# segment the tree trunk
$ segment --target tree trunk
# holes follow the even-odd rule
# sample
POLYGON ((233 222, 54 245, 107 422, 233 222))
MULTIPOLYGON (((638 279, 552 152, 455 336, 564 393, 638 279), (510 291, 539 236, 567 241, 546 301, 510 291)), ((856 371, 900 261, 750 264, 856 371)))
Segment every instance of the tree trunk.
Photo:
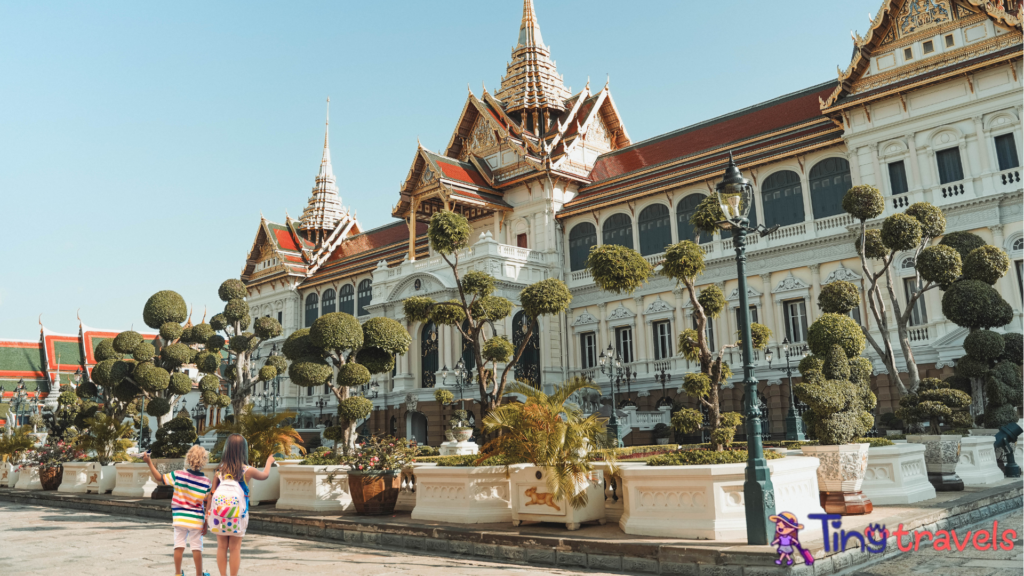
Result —
POLYGON ((983 414, 985 409, 984 402, 984 381, 980 378, 970 378, 972 392, 971 390, 972 402, 970 406, 970 413, 972 417, 972 420, 979 415, 983 414))

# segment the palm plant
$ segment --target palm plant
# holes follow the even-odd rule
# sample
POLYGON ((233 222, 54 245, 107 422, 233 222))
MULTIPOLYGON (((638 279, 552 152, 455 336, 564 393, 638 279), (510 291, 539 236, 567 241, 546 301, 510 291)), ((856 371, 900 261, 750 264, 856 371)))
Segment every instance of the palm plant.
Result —
MULTIPOLYGON (((223 422, 212 429, 218 432, 237 433, 243 436, 248 444, 248 464, 253 466, 262 465, 268 456, 275 454, 289 455, 297 446, 301 454, 305 454, 305 449, 300 445, 302 438, 292 426, 284 423, 296 415, 292 412, 284 412, 270 415, 258 413, 252 409, 254 405, 250 404, 234 418, 234 422, 223 422)), ((215 454, 220 452, 222 441, 214 449, 215 454)))
POLYGON ((574 393, 584 389, 600 390, 584 378, 575 378, 557 386, 553 394, 549 395, 527 384, 516 382, 508 387, 507 393, 525 396, 525 401, 504 404, 495 408, 483 420, 484 429, 489 433, 500 434, 481 448, 480 461, 499 455, 507 462, 531 463, 548 469, 547 479, 548 487, 555 499, 565 499, 577 510, 587 505, 586 485, 593 468, 587 457, 589 450, 599 446, 605 439, 605 420, 593 414, 585 417, 579 406, 570 400, 574 393))
POLYGON ((96 412, 94 416, 83 421, 87 427, 87 432, 78 437, 78 449, 88 453, 94 453, 99 463, 104 466, 116 461, 128 460, 127 451, 134 443, 131 438, 134 433, 134 427, 131 420, 119 421, 115 418, 102 412, 96 412))
POLYGON ((33 447, 36 441, 35 437, 31 436, 32 432, 31 426, 23 426, 13 430, 10 435, 0 434, 0 462, 15 461, 25 452, 33 447))

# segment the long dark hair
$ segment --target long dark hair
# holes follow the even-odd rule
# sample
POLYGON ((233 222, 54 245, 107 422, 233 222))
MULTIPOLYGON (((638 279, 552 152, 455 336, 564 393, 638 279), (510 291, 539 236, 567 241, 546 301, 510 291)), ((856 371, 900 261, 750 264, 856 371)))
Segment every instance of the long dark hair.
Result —
POLYGON ((233 433, 226 440, 220 465, 218 469, 223 477, 229 475, 235 480, 239 482, 244 482, 243 474, 248 460, 248 445, 246 440, 241 434, 233 433))

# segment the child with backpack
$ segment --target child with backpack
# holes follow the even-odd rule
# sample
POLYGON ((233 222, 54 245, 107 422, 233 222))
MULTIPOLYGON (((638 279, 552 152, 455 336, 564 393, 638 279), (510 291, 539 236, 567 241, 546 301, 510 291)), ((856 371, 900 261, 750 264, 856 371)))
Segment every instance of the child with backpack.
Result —
POLYGON ((227 576, 228 560, 228 553, 230 549, 230 576, 237 576, 241 560, 240 555, 241 541, 245 534, 249 516, 249 482, 266 480, 275 459, 272 455, 268 457, 263 470, 248 466, 248 447, 245 438, 238 434, 231 434, 226 441, 220 465, 216 472, 211 492, 213 501, 207 508, 206 523, 212 533, 217 535, 218 544, 217 561, 221 576, 227 576))
POLYGON ((201 470, 208 460, 207 450, 197 445, 188 450, 185 460, 186 470, 180 470, 161 475, 152 462, 148 452, 143 454, 143 459, 149 466, 154 481, 161 484, 172 485, 174 489, 171 505, 174 534, 174 552, 175 574, 183 576, 182 561, 184 550, 187 543, 192 553, 197 576, 210 576, 202 570, 203 536, 207 533, 204 521, 204 506, 211 484, 201 470))

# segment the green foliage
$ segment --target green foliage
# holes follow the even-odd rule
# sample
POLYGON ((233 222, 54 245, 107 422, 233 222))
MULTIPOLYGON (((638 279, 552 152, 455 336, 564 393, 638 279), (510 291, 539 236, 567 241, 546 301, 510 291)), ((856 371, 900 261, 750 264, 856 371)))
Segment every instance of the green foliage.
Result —
POLYGON ((248 316, 249 309, 248 306, 244 300, 240 298, 228 300, 225 306, 223 313, 226 320, 231 323, 239 321, 248 316))
POLYGON ((277 377, 278 373, 277 369, 274 367, 269 365, 265 365, 261 367, 258 373, 258 380, 260 381, 267 382, 272 380, 277 377))
POLYGON ((921 251, 915 263, 915 267, 925 281, 934 282, 944 289, 957 280, 962 272, 962 262, 959 254, 953 248, 939 244, 926 247, 921 251))
POLYGON ((882 239, 881 231, 877 230, 866 230, 864 234, 864 243, 866 246, 866 251, 862 251, 860 236, 855 240, 855 247, 858 254, 864 254, 866 258, 873 259, 880 259, 884 257, 888 254, 888 250, 882 239))
POLYGON ((339 403, 337 411, 339 419, 342 423, 354 423, 361 419, 368 417, 372 411, 373 406, 372 401, 360 396, 356 396, 345 399, 339 403))
POLYGON ((921 244, 922 236, 922 227, 916 218, 903 214, 893 214, 883 221, 881 232, 881 240, 889 250, 900 251, 912 250, 921 244))
POLYGON ((890 439, 881 437, 868 437, 864 438, 858 438, 852 443, 858 443, 860 444, 865 443, 869 444, 869 448, 886 447, 895 445, 890 439))
POLYGON ((697 243, 687 240, 666 247, 665 258, 662 264, 661 275, 681 281, 685 278, 691 280, 702 274, 705 268, 704 254, 697 243))
POLYGON ((995 360, 1003 354, 1005 345, 1004 340, 1001 334, 988 330, 977 330, 968 334, 965 338, 963 346, 968 355, 976 359, 988 362, 995 360))
POLYGON ((217 331, 221 331, 225 330, 228 325, 228 321, 226 317, 223 313, 219 313, 211 317, 210 324, 213 329, 217 331))
POLYGON ((334 441, 336 442, 344 440, 346 431, 346 428, 341 426, 332 426, 325 428, 323 435, 325 439, 334 441))
MULTIPOLYGON (((430 460, 440 467, 470 467, 493 466, 506 466, 520 463, 512 461, 508 458, 502 455, 496 455, 484 458, 474 454, 466 454, 468 455, 450 456, 438 456, 430 460)), ((422 462, 426 459, 416 458, 415 462, 422 462)))
POLYGON ((699 398, 705 397, 710 394, 712 385, 710 376, 702 372, 688 373, 684 375, 681 391, 691 396, 699 398))
POLYGON ((174 372, 170 377, 167 389, 169 394, 176 395, 184 395, 189 393, 192 389, 192 383, 187 374, 178 372, 174 372))
POLYGON ((460 326, 466 319, 466 315, 461 302, 455 299, 451 299, 446 302, 440 302, 432 309, 430 317, 433 322, 438 325, 455 326, 460 326))
POLYGON ((860 292, 856 285, 850 282, 842 280, 838 280, 822 287, 818 300, 819 308, 825 313, 833 313, 845 315, 860 304, 860 292))
POLYGON ((687 360, 691 362, 699 362, 700 349, 698 345, 698 334, 696 330, 691 328, 687 328, 680 333, 678 338, 677 347, 680 354, 687 360))
POLYGON ((971 402, 970 396, 962 391, 951 388, 949 384, 936 378, 923 378, 916 391, 900 399, 900 408, 895 412, 896 416, 905 422, 911 423, 930 422, 930 433, 940 434, 940 423, 945 422, 949 428, 966 427, 971 425, 969 409, 971 402))
MULTIPOLYGON (((826 347, 820 345, 815 351, 815 356, 804 358, 799 367, 803 377, 801 382, 794 385, 794 395, 810 407, 802 416, 812 436, 817 437, 822 445, 840 445, 849 443, 852 439, 862 437, 873 425, 874 421, 870 411, 876 407, 877 400, 870 388, 870 362, 858 356, 863 347, 863 340, 852 360, 840 339, 831 338, 832 342, 826 347)), ((826 314, 812 325, 812 329, 827 316, 839 316, 835 314, 826 314)))
POLYGON ((113 386, 113 394, 120 402, 130 402, 141 394, 141 389, 134 383, 127 379, 123 379, 118 383, 113 386))
POLYGON ((113 347, 116 352, 123 354, 132 354, 137 346, 143 343, 143 337, 137 332, 129 330, 119 333, 113 340, 113 347))
POLYGON ((253 325, 253 330, 256 336, 262 340, 267 340, 278 337, 283 331, 282 327, 277 320, 268 316, 264 316, 256 319, 253 325))
MULTIPOLYGON (((330 466, 338 465, 340 461, 339 454, 326 447, 321 447, 310 453, 298 464, 303 465, 330 466)), ((324 429, 324 437, 330 440, 338 440, 342 437, 334 438, 327 435, 336 436, 338 431, 341 430, 341 426, 333 426, 324 429)))
POLYGON ((487 340, 484 344, 481 351, 482 356, 485 361, 492 362, 506 363, 511 359, 514 352, 514 346, 503 336, 496 336, 487 340))
POLYGON ((953 248, 958 252, 962 260, 965 260, 970 253, 975 249, 985 245, 987 243, 979 236, 970 232, 962 231, 964 232, 952 232, 944 236, 939 244, 953 248))
POLYGON ((132 356, 136 361, 141 362, 152 361, 156 355, 156 350, 154 346, 148 342, 142 342, 133 349, 132 356))
POLYGON ((444 255, 449 255, 464 247, 468 246, 471 230, 469 222, 465 217, 451 211, 440 211, 433 214, 430 221, 427 234, 434 252, 444 255))
POLYGON ((208 339, 205 344, 208 351, 214 352, 218 352, 224 348, 226 344, 226 341, 224 337, 218 334, 215 334, 208 339))
POLYGON ((677 432, 681 434, 693 434, 700 430, 703 423, 703 416, 699 410, 688 408, 684 408, 673 413, 671 417, 672 428, 677 432))
POLYGON ((155 397, 146 402, 146 413, 157 418, 164 416, 170 412, 170 402, 165 398, 159 397, 155 397))
POLYGON ((726 302, 724 295, 719 287, 715 285, 711 285, 702 289, 697 299, 699 304, 703 307, 705 313, 708 318, 713 319, 717 318, 725 307, 726 302))
POLYGON ((362 327, 354 316, 340 312, 333 312, 319 317, 310 328, 309 335, 312 344, 322 349, 336 351, 351 351, 358 350, 363 344, 363 336, 362 327))
POLYGON ((407 319, 414 322, 427 322, 430 318, 430 309, 436 302, 431 298, 423 296, 413 296, 403 300, 403 312, 407 319))
POLYGON ((918 202, 908 207, 905 214, 916 219, 921 226, 922 236, 929 238, 934 238, 940 236, 945 232, 946 220, 942 210, 929 203, 923 202, 918 202))
POLYGON ((567 309, 572 297, 565 283, 556 278, 549 278, 530 285, 520 292, 520 302, 525 313, 531 318, 537 318, 543 315, 557 315, 567 309))
POLYGON ((121 354, 116 351, 113 346, 113 339, 107 339, 102 341, 97 346, 94 353, 97 362, 113 359, 121 359, 121 354))
POLYGON ((346 387, 360 386, 369 383, 371 378, 370 371, 363 365, 351 361, 338 368, 337 383, 339 386, 346 387))
POLYGON ((78 449, 86 453, 91 452, 95 453, 97 461, 102 465, 108 465, 115 461, 122 461, 127 459, 127 451, 133 444, 131 438, 133 434, 133 427, 131 422, 120 422, 104 413, 94 411, 92 415, 83 421, 88 431, 78 437, 78 449))
POLYGON ((887 412, 880 415, 880 423, 887 428, 894 430, 902 430, 904 425, 903 421, 898 418, 893 412, 887 412))
POLYGON ((220 381, 217 376, 210 374, 206 374, 199 380, 198 387, 200 391, 216 393, 220 388, 220 381))
POLYGON ((169 386, 170 378, 170 374, 164 368, 158 367, 149 362, 140 362, 133 372, 133 378, 138 385, 144 390, 148 392, 155 392, 163 390, 169 386))
MULTIPOLYGON (((681 466, 704 465, 731 464, 746 463, 748 456, 747 450, 737 449, 728 449, 723 451, 707 450, 686 450, 655 456, 646 461, 648 466, 681 466)), ((764 451, 764 459, 782 459, 784 455, 774 451, 764 451)))
POLYGON ((711 236, 721 231, 716 223, 726 219, 717 198, 717 195, 711 194, 703 199, 696 207, 689 221, 696 231, 707 234, 711 236))
POLYGON ((290 455, 294 448, 298 448, 300 453, 305 454, 305 450, 301 444, 302 440, 298 432, 285 422, 295 417, 294 412, 283 412, 271 415, 260 413, 254 410, 252 404, 244 408, 240 414, 236 414, 233 422, 223 422, 212 429, 218 432, 241 434, 248 442, 248 465, 253 466, 263 466, 269 456, 277 454, 290 455))
POLYGON ((282 347, 282 352, 286 358, 293 361, 302 358, 321 358, 325 355, 323 349, 314 344, 310 336, 310 329, 306 328, 302 328, 289 335, 282 347))
POLYGON ((159 333, 161 337, 167 342, 177 340, 181 336, 183 329, 179 323, 175 322, 167 322, 160 326, 159 333))
MULTIPOLYGON (((194 358, 197 352, 185 344, 179 342, 163 347, 160 352, 160 355, 163 360, 168 363, 175 366, 190 363, 194 358)), ((137 361, 141 359, 136 356, 137 361)))
POLYGON ((618 294, 631 293, 645 284, 653 271, 652 265, 636 251, 624 246, 613 244, 606 244, 591 248, 586 265, 598 287, 605 291, 618 294))
POLYGON ((228 279, 223 282, 218 289, 218 296, 222 301, 227 302, 234 299, 244 299, 248 294, 247 290, 243 282, 238 279, 228 279))
POLYGON ((825 313, 811 325, 808 331, 808 346, 813 354, 823 356, 835 345, 841 346, 847 357, 857 357, 863 352, 866 342, 864 335, 856 321, 845 315, 833 313, 825 313))
POLYGON ((308 387, 319 386, 329 382, 333 375, 333 371, 331 366, 321 358, 301 358, 293 360, 288 369, 288 374, 293 383, 299 386, 308 387))
POLYGON ((89 380, 90 381, 83 381, 76 390, 78 397, 83 399, 95 397, 99 395, 99 391, 96 385, 93 381, 89 380))
POLYGON ((480 297, 490 296, 494 291, 496 280, 487 273, 480 271, 469 271, 462 277, 462 287, 464 292, 469 295, 480 297))
POLYGON ((1008 361, 1020 366, 1024 360, 1024 336, 1020 333, 1006 333, 1002 335, 1004 342, 1004 351, 1002 355, 999 359, 1002 361, 1008 361))
POLYGON ((984 426, 991 428, 998 428, 1009 423, 1016 422, 1018 418, 1016 407, 1021 405, 1024 400, 1024 380, 1018 358, 1016 361, 1006 360, 1000 361, 986 376, 984 384, 986 404, 984 415, 984 426))
POLYGON ((112 386, 118 383, 120 380, 115 382, 111 378, 113 367, 120 360, 108 359, 98 362, 93 368, 91 376, 92 380, 97 384, 104 387, 112 386))
POLYGON ((197 344, 205 344, 210 337, 214 336, 216 332, 209 323, 200 323, 192 327, 191 341, 197 344))
POLYGON ((965 278, 972 280, 979 280, 988 284, 992 285, 1006 274, 1009 269, 1010 263, 1009 258, 1003 250, 994 246, 986 245, 972 250, 963 261, 963 273, 965 278))
POLYGON ((756 350, 765 348, 768 344, 772 335, 772 331, 766 326, 755 322, 750 325, 752 337, 752 347, 756 350))
POLYGON ((267 358, 264 365, 272 366, 276 369, 279 374, 284 374, 288 367, 288 363, 287 359, 283 356, 274 354, 267 358))
POLYGON ((187 319, 188 313, 185 301, 177 292, 166 290, 153 294, 146 302, 143 312, 143 318, 146 325, 154 329, 158 329, 168 322, 182 323, 187 319))
POLYGON ((950 286, 944 293, 942 297, 942 312, 945 317, 957 325, 971 329, 988 328, 1003 326, 1009 323, 1012 319, 1012 308, 992 286, 980 280, 961 280, 950 286))
POLYGON ((470 311, 476 321, 497 321, 508 317, 511 312, 514 305, 511 301, 503 297, 497 296, 487 296, 473 302, 470 307, 470 311))
POLYGON ((363 345, 367 347, 373 347, 381 349, 390 355, 403 355, 407 353, 411 342, 411 337, 403 325, 394 319, 382 317, 375 317, 366 321, 362 326, 364 340, 363 345))
POLYGON ((220 355, 207 351, 202 351, 195 356, 194 361, 199 371, 208 374, 215 373, 219 368, 221 361, 220 355))
POLYGON ((239 335, 233 336, 228 340, 228 348, 232 351, 240 354, 248 351, 254 349, 254 341, 252 337, 249 333, 244 333, 239 335))
POLYGON ((442 405, 451 404, 454 400, 454 396, 452 392, 448 390, 441 388, 437 388, 434 393, 434 397, 435 401, 442 405))
POLYGON ((867 185, 851 187, 844 196, 842 206, 845 211, 860 220, 864 221, 877 217, 883 213, 885 206, 883 197, 881 193, 877 188, 867 185))
POLYGON ((23 426, 15 429, 11 435, 0 434, 0 462, 15 461, 20 460, 21 455, 31 449, 35 445, 36 438, 30 435, 33 431, 31 426, 23 426))
POLYGON ((377 347, 363 347, 355 356, 356 362, 366 367, 371 374, 380 374, 390 372, 394 367, 395 360, 393 355, 377 347))
POLYGON ((822 375, 829 380, 849 380, 851 371, 848 358, 843 350, 840 346, 835 345, 826 353, 823 359, 822 370, 822 375))

